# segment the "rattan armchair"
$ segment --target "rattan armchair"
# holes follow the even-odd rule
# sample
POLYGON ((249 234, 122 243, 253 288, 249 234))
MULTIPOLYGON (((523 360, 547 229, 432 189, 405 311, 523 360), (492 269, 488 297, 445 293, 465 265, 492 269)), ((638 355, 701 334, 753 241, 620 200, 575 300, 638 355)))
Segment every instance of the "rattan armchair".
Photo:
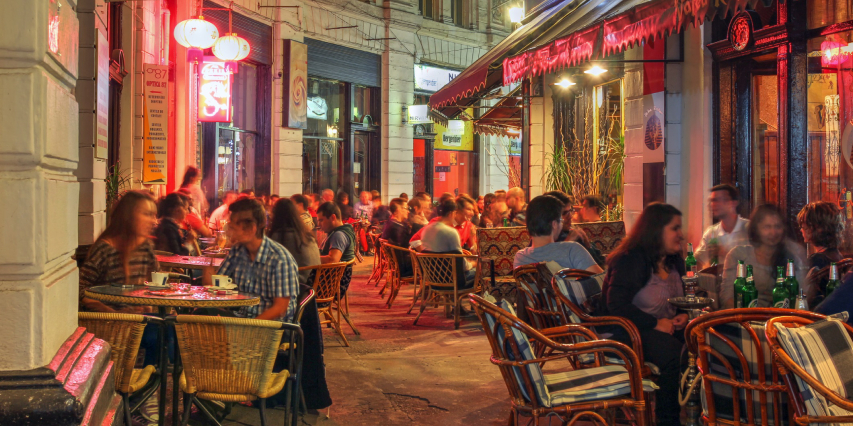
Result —
MULTIPOLYGON (((795 361, 780 342, 780 332, 777 328, 776 324, 789 328, 805 327, 811 325, 816 319, 795 316, 782 316, 769 319, 765 325, 765 336, 775 355, 779 368, 779 372, 784 376, 788 391, 788 395, 794 406, 794 420, 798 425, 819 424, 853 424, 853 399, 849 393, 845 396, 830 388, 831 384, 816 378, 795 361), (830 415, 817 415, 809 412, 816 409, 830 415), (809 396, 809 401, 804 401, 804 395, 809 396)), ((821 354, 801 353, 798 357, 807 357, 812 364, 811 368, 819 367, 821 375, 825 377, 834 376, 833 379, 842 383, 836 383, 835 387, 849 392, 849 370, 843 378, 837 375, 837 368, 849 368, 849 362, 835 363, 836 357, 848 360, 853 350, 850 346, 850 339, 853 335, 853 327, 841 321, 833 321, 833 326, 840 327, 833 336, 846 342, 835 342, 832 346, 833 352, 821 354), (832 359, 826 360, 826 355, 832 359), (830 365, 820 365, 825 363, 830 365)), ((815 340, 832 336, 831 332, 815 340)))
POLYGON ((388 277, 386 280, 386 285, 382 290, 389 289, 386 305, 390 309, 399 292, 403 283, 414 283, 414 276, 403 277, 402 274, 400 261, 403 256, 410 259, 410 251, 406 248, 393 245, 384 240, 380 240, 382 249, 387 260, 387 267, 388 277))
POLYGON ((380 246, 379 235, 371 232, 368 232, 368 237, 372 243, 374 250, 374 254, 372 272, 367 281, 367 285, 373 281, 376 287, 379 283, 384 277, 387 269, 387 262, 383 251, 380 246))
POLYGON ((416 305, 418 300, 422 297, 424 288, 422 276, 423 277, 417 257, 417 252, 413 250, 409 249, 408 252, 411 260, 413 276, 412 275, 413 285, 413 300, 406 314, 410 314, 416 305))
POLYGON ((137 403, 131 407, 130 402, 130 396, 145 387, 157 369, 153 366, 147 366, 142 369, 134 369, 143 333, 147 324, 157 324, 162 330, 163 320, 156 317, 132 314, 81 312, 78 315, 78 325, 85 328, 97 338, 105 341, 111 345, 111 360, 114 364, 115 372, 115 389, 123 397, 125 423, 130 424, 132 412, 139 408, 156 390, 158 386, 149 386, 137 403))
POLYGON ((340 288, 340 284, 348 267, 355 261, 341 262, 302 267, 298 271, 311 270, 315 272, 313 278, 313 288, 316 293, 316 300, 318 304, 318 313, 321 317, 321 324, 330 324, 335 331, 341 338, 345 346, 349 346, 348 342, 343 332, 341 325, 341 317, 343 316, 350 324, 354 331, 356 330, 348 318, 348 314, 342 310, 342 306, 346 306, 347 300, 341 301, 340 288))
MULTIPOLYGON (((184 395, 183 426, 188 424, 192 403, 210 420, 219 426, 219 422, 198 399, 214 400, 225 402, 243 402, 259 400, 261 425, 266 426, 266 399, 282 391, 292 373, 296 377, 291 386, 299 386, 302 346, 302 332, 300 327, 294 324, 263 320, 207 316, 180 315, 169 319, 174 325, 183 363, 183 372, 180 378, 180 388, 184 395), (277 374, 272 372, 284 330, 290 331, 295 337, 294 346, 296 363, 295 371, 283 370, 277 374)), ((297 398, 291 398, 292 412, 298 411, 297 398)))
MULTIPOLYGON (((573 424, 584 416, 593 421, 608 424, 600 412, 611 409, 622 409, 630 420, 641 426, 653 424, 650 400, 656 387, 651 381, 642 379, 640 371, 642 364, 634 351, 624 344, 610 340, 595 340, 595 335, 584 327, 577 325, 563 325, 552 331, 564 336, 573 335, 588 341, 575 344, 563 344, 556 342, 521 321, 510 312, 495 305, 476 295, 469 295, 471 304, 480 320, 492 349, 491 363, 499 367, 510 395, 512 405, 509 424, 518 425, 520 413, 532 417, 534 425, 538 425, 541 418, 556 415, 562 424, 573 424), (605 354, 622 359, 623 365, 598 366, 594 368, 549 374, 541 370, 546 363, 575 358, 592 353, 599 363, 605 354), (531 342, 549 347, 550 356, 534 356, 530 348, 531 342)), ((504 302, 504 307, 512 308, 504 302)))
POLYGON ((696 355, 696 363, 701 372, 704 396, 706 402, 703 417, 708 425, 738 425, 749 426, 788 423, 789 413, 787 398, 788 387, 783 381, 778 369, 777 359, 771 356, 772 352, 765 337, 764 323, 773 317, 789 315, 812 319, 821 319, 825 316, 809 312, 775 308, 745 308, 723 310, 700 316, 689 323, 684 332, 689 350, 696 355))
POLYGON ((454 316, 454 328, 458 330, 461 320, 460 312, 462 299, 465 295, 479 291, 475 285, 479 280, 475 278, 473 287, 461 289, 457 278, 464 276, 464 270, 460 270, 461 264, 469 259, 478 259, 477 255, 425 253, 417 253, 416 258, 420 267, 423 290, 419 312, 414 321, 415 326, 428 305, 445 306, 445 315, 449 313, 448 309, 453 308, 454 316))

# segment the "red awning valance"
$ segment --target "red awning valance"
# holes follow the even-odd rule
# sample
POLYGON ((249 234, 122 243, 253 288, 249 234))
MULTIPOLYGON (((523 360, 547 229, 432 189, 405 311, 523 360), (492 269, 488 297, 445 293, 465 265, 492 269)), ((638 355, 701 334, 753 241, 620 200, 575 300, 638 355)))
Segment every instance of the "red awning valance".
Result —
POLYGON ((644 2, 635 0, 638 4, 629 10, 614 16, 600 20, 584 27, 571 29, 571 33, 517 55, 504 59, 503 85, 508 85, 525 78, 537 76, 606 56, 619 53, 641 42, 650 41, 680 32, 689 24, 698 25, 705 20, 732 15, 756 4, 759 0, 655 0, 644 2))

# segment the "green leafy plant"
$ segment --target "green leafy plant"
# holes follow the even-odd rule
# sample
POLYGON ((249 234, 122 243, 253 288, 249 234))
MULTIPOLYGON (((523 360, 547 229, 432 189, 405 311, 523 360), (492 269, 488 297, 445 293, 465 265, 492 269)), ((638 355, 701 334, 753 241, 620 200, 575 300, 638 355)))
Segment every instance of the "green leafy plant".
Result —
POLYGON ((116 163, 115 165, 109 168, 105 179, 106 187, 107 220, 109 220, 113 207, 118 200, 130 187, 132 180, 129 170, 122 170, 120 167, 120 163, 116 163))

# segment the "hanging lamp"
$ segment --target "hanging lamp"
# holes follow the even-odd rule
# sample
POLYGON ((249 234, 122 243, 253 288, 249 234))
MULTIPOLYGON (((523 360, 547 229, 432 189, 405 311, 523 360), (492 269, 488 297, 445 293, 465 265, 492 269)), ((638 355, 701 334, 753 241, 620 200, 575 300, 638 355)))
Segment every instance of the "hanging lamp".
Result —
POLYGON ((218 58, 226 62, 226 69, 233 73, 237 73, 237 62, 247 57, 251 51, 250 43, 235 33, 229 34, 218 38, 212 48, 213 54, 218 58))
POLYGON ((219 32, 215 25, 205 20, 200 14, 199 17, 185 20, 177 24, 174 31, 174 35, 176 42, 188 49, 187 54, 187 61, 201 63, 204 57, 203 50, 213 46, 219 37, 219 32))

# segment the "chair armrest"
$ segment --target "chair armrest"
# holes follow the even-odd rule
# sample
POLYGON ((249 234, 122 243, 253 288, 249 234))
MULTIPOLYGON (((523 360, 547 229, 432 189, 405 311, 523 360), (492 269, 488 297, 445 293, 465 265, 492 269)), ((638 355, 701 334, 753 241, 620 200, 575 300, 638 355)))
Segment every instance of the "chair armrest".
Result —
POLYGON ((583 337, 589 340, 599 340, 600 338, 591 330, 581 325, 573 324, 566 325, 539 330, 541 334, 553 340, 555 338, 577 336, 583 337))

